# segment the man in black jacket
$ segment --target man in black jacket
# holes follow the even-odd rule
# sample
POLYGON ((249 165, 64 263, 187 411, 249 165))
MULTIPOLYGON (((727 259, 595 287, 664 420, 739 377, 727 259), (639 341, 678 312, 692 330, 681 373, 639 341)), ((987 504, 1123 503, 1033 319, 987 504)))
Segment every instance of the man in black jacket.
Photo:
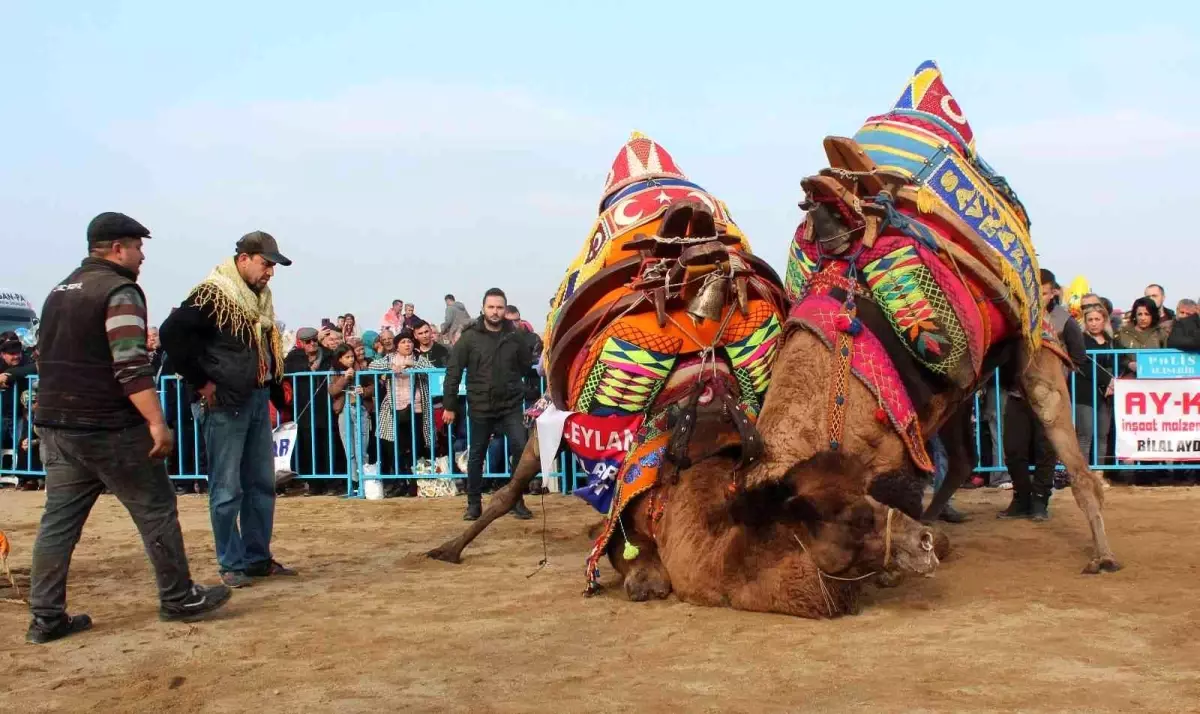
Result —
MULTIPOLYGON (((481 514, 483 464, 490 438, 495 434, 507 436, 511 463, 515 465, 525 447, 527 435, 523 421, 524 385, 521 377, 532 361, 531 335, 518 329, 503 316, 507 302, 504 292, 494 287, 485 293, 482 317, 469 324, 452 350, 444 381, 444 423, 453 423, 460 408, 458 395, 462 372, 466 370, 466 394, 469 405, 469 453, 467 486, 468 502, 464 520, 477 520, 481 514)), ((511 510, 516 518, 527 519, 533 517, 521 498, 511 510)))
POLYGON ((1200 351, 1200 310, 1197 310, 1196 301, 1184 300, 1177 305, 1176 317, 1166 343, 1166 348, 1195 352, 1200 351))
POLYGON ((164 322, 159 335, 167 354, 200 403, 199 423, 203 432, 209 470, 210 514, 222 582, 231 587, 244 587, 251 577, 296 574, 273 559, 270 548, 275 502, 274 449, 268 402, 283 406, 281 382, 284 370, 281 337, 275 324, 272 297, 268 286, 276 265, 290 265, 291 261, 281 254, 273 236, 257 230, 239 239, 233 256, 217 266, 164 322))
POLYGON ((145 297, 136 282, 143 259, 142 244, 150 231, 133 219, 120 213, 102 213, 88 226, 89 257, 51 292, 43 308, 39 339, 39 388, 34 416, 46 468, 46 504, 33 551, 30 602, 33 619, 25 639, 38 645, 90 628, 88 615, 66 615, 67 574, 71 557, 92 506, 105 488, 118 497, 135 522, 157 577, 163 620, 189 620, 216 610, 231 597, 228 587, 205 588, 192 582, 178 519, 176 498, 162 460, 172 449, 172 438, 160 406, 147 351, 145 297))
MULTIPOLYGON (((1010 393, 1006 404, 1003 425, 1005 460, 1013 485, 1012 503, 997 516, 1003 519, 1030 519, 1043 522, 1049 518, 1048 506, 1053 489, 1057 457, 1043 426, 1023 394, 1015 390, 1010 393), (1031 477, 1029 468, 1031 455, 1034 469, 1031 477)), ((1046 318, 1067 352, 1072 364, 1067 369, 1072 372, 1081 369, 1087 359, 1081 329, 1061 305, 1058 293, 1060 288, 1053 273, 1046 269, 1041 269, 1041 297, 1046 318)), ((1089 428, 1092 422, 1091 409, 1086 408, 1086 421, 1089 428)))

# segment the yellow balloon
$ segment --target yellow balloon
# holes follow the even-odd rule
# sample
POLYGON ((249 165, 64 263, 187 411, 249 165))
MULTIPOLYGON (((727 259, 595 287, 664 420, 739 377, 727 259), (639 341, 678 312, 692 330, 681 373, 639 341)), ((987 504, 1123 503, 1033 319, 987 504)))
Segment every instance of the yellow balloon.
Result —
POLYGON ((1082 315, 1080 306, 1083 296, 1091 292, 1090 286, 1088 281, 1085 276, 1080 275, 1075 277, 1068 286, 1064 295, 1064 301, 1071 315, 1077 319, 1081 319, 1082 315))

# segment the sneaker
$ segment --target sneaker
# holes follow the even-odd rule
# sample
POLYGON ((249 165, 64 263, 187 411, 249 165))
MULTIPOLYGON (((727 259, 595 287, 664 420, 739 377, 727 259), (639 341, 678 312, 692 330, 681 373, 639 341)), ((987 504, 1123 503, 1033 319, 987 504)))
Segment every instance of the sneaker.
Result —
POLYGON ((518 500, 516 504, 509 510, 513 517, 522 520, 528 520, 533 518, 533 514, 526 506, 523 500, 518 500))
POLYGON ((482 516, 482 507, 480 502, 469 501, 463 516, 463 521, 476 521, 482 516))
POLYGON ((245 572, 247 576, 254 577, 283 576, 295 576, 299 573, 293 569, 291 569, 272 559, 268 561, 247 567, 245 572))
POLYGON ((225 571, 220 574, 222 584, 227 587, 236 589, 249 586, 253 583, 243 572, 237 571, 225 571))
POLYGON ((207 587, 194 583, 191 590, 183 600, 175 603, 161 603, 159 617, 163 621, 192 621, 203 617, 215 611, 227 603, 232 593, 230 586, 222 585, 207 587))
POLYGON ((1002 490, 1012 490, 1013 486, 1011 481, 1007 481, 1001 483, 996 486, 997 489, 1002 490))
POLYGON ((66 616, 52 624, 35 617, 29 626, 26 636, 26 642, 33 644, 45 644, 91 628, 92 620, 86 613, 73 616, 66 616))

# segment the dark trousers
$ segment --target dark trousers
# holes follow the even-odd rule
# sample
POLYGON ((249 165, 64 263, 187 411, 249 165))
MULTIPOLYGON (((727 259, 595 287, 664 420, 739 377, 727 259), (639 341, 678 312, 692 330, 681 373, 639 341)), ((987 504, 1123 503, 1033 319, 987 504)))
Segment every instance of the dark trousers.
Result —
POLYGON ((65 616, 67 577, 71 558, 91 509, 103 490, 107 487, 129 512, 141 536, 156 575, 161 602, 170 603, 184 599, 192 584, 177 512, 176 497, 162 462, 152 462, 148 457, 153 442, 147 424, 118 431, 77 431, 42 427, 38 429, 46 471, 46 504, 33 550, 30 601, 33 616, 50 622, 65 616))
POLYGON ((1053 479, 1057 458, 1043 426, 1024 399, 1008 398, 1004 418, 1004 443, 1006 464, 1013 483, 1014 496, 1023 499, 1032 496, 1048 500, 1053 488, 1053 479), (1029 468, 1032 457, 1034 471, 1031 478, 1029 468))
POLYGON ((504 414, 471 414, 469 418, 469 449, 467 483, 468 501, 480 501, 483 485, 483 470, 487 449, 492 436, 497 435, 507 438, 510 458, 510 473, 526 446, 527 432, 523 422, 522 410, 518 407, 504 414))

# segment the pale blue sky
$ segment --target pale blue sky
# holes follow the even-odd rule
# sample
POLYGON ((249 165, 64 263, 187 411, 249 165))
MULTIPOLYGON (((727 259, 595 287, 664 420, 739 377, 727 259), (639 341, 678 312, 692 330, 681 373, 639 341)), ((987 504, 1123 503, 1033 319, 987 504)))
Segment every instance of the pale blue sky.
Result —
POLYGON ((274 284, 278 314, 293 328, 350 310, 372 327, 394 297, 416 302, 422 315, 440 320, 444 292, 455 292, 474 311, 484 289, 497 284, 536 322, 591 225, 606 171, 631 129, 643 131, 668 149, 690 178, 723 198, 759 253, 781 270, 798 219, 799 180, 822 166, 821 139, 827 134, 852 135, 866 117, 888 109, 919 62, 934 58, 973 126, 980 152, 1013 185, 1029 209, 1042 262, 1065 282, 1078 273, 1125 308, 1151 280, 1166 285, 1169 302, 1198 293, 1194 166, 1200 164, 1200 11, 1196 3, 974 3, 907 3, 765 3, 220 3, 0 2, 0 71, 5 91, 0 104, 0 244, 4 245, 0 288, 22 291, 39 308, 49 288, 83 256, 85 223, 100 210, 126 211, 154 231, 142 277, 156 322, 250 229, 271 231, 296 265, 278 271, 274 284))

